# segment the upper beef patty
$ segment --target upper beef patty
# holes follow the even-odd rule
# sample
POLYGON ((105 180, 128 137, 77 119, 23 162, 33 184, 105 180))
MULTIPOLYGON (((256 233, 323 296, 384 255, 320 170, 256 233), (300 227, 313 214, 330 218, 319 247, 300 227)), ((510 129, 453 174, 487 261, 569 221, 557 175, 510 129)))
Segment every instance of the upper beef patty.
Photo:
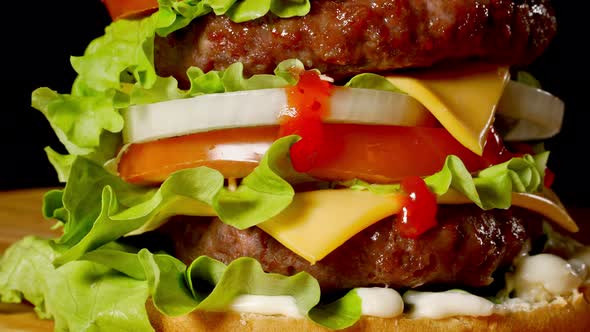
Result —
POLYGON ((216 219, 209 223, 204 218, 176 217, 160 229, 174 240, 176 248, 175 256, 188 264, 202 254, 228 263, 242 256, 253 257, 261 263, 265 271, 289 275, 306 270, 318 280, 323 291, 369 286, 388 286, 397 288, 416 287, 423 285, 476 286, 489 285, 493 280, 493 274, 498 268, 509 266, 530 239, 540 233, 541 223, 540 217, 530 211, 514 207, 507 210, 495 210, 485 211, 474 205, 441 205, 437 215, 439 225, 416 239, 402 237, 395 225, 395 217, 382 220, 356 235, 316 264, 312 265, 288 249, 257 227, 241 230, 229 226, 216 219))
POLYGON ((555 33, 556 21, 547 0, 323 0, 312 0, 310 13, 303 17, 282 19, 270 14, 253 21, 236 24, 225 16, 210 15, 194 21, 191 25, 164 38, 156 37, 155 52, 155 63, 159 74, 163 76, 173 75, 187 86, 186 69, 194 65, 206 71, 224 69, 235 62, 243 62, 245 75, 271 73, 280 61, 292 58, 300 59, 307 68, 314 68, 337 79, 344 78, 363 72, 379 72, 408 67, 426 67, 442 61, 462 60, 472 58, 512 65, 529 63, 544 50, 555 33))

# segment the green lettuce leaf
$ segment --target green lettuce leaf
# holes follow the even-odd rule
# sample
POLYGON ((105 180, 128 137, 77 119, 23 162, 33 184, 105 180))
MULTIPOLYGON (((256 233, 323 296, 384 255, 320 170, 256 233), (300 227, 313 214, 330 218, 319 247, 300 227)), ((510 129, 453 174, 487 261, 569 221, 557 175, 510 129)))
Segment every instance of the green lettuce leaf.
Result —
POLYGON ((254 259, 247 257, 240 258, 227 265, 205 256, 197 258, 189 267, 170 255, 152 253, 145 249, 138 250, 114 243, 85 254, 80 260, 68 263, 56 268, 51 262, 60 254, 62 247, 54 245, 48 240, 28 236, 11 246, 0 259, 0 298, 2 302, 16 303, 26 300, 33 304, 39 317, 55 320, 55 329, 59 331, 152 331, 145 307, 146 302, 150 297, 156 308, 164 314, 171 316, 184 315, 194 310, 226 311, 237 296, 249 294, 254 295, 288 295, 294 298, 300 314, 323 326, 334 329, 342 329, 353 325, 360 317, 362 302, 354 290, 334 302, 326 304, 321 302, 320 288, 316 279, 304 272, 289 276, 264 272, 260 264, 254 259))
POLYGON ((46 147, 45 150, 48 159, 56 171, 58 176, 58 180, 63 183, 65 183, 69 176, 72 165, 77 156, 73 155, 63 155, 55 151, 51 147, 46 147))
POLYGON ((217 15, 223 15, 228 16, 233 22, 242 22, 257 19, 271 12, 276 15, 283 18, 306 15, 310 9, 310 0, 245 0, 241 1, 231 0, 204 0, 200 1, 188 0, 175 1, 169 0, 159 0, 159 9, 158 13, 159 24, 158 35, 165 36, 172 32, 180 29, 186 26, 196 18, 206 15, 212 11, 217 15))
POLYGON ((309 312, 310 319, 322 325, 332 329, 340 329, 349 327, 355 324, 360 318, 362 314, 362 300, 354 288, 342 297, 328 304, 322 304, 315 307, 309 312))
MULTIPOLYGON (((486 210, 496 208, 506 209, 510 207, 511 203, 512 192, 536 193, 542 189, 544 171, 548 157, 548 152, 544 152, 534 156, 528 155, 511 159, 505 162, 485 169, 475 174, 471 174, 460 159, 453 155, 448 156, 442 169, 433 175, 425 177, 424 181, 432 192, 439 196, 443 195, 451 189, 457 190, 481 208, 486 210)), ((368 190, 380 194, 395 192, 401 190, 399 184, 382 185, 378 184, 371 184, 358 179, 342 182, 338 184, 357 190, 368 190)))
POLYGON ((239 229, 251 227, 276 215, 290 204, 295 193, 293 187, 283 178, 294 171, 290 163, 289 154, 290 146, 300 139, 296 136, 287 136, 274 142, 266 153, 258 166, 247 176, 243 179, 239 187, 234 192, 223 187, 214 201, 214 207, 222 221, 239 229))
POLYGON ((243 64, 238 62, 229 66, 223 74, 222 79, 226 92, 227 92, 262 89, 267 88, 278 88, 287 86, 288 82, 282 77, 274 75, 261 74, 253 76, 247 79, 244 78, 243 73, 243 64))
POLYGON ((5 302, 18 303, 24 299, 33 304, 39 317, 55 321, 55 331, 153 331, 144 306, 148 296, 148 286, 145 281, 133 279, 124 274, 100 264, 89 261, 75 261, 55 269, 51 261, 59 254, 49 241, 33 237, 26 237, 9 248, 0 260, 0 301, 5 302))
POLYGON ((345 85, 346 87, 357 88, 363 88, 368 89, 381 90, 406 94, 390 82, 383 76, 372 73, 363 73, 355 76, 350 79, 345 85))
POLYGON ((204 167, 180 170, 166 179, 159 188, 137 186, 125 182, 117 176, 109 173, 102 167, 82 157, 77 158, 73 163, 70 172, 70 177, 63 192, 52 192, 45 197, 44 215, 56 217, 64 223, 64 234, 57 242, 69 248, 54 262, 58 265, 77 259, 87 252, 100 247, 125 235, 142 233, 157 228, 171 216, 179 214, 209 216, 218 215, 222 221, 241 229, 250 227, 264 221, 277 214, 291 203, 294 191, 290 184, 281 177, 294 172, 288 159, 290 146, 300 138, 296 136, 288 136, 279 139, 273 143, 259 164, 251 174, 244 178, 235 191, 230 191, 223 187, 224 178, 218 171, 204 167))
POLYGON ((187 286, 185 278, 186 274, 186 265, 177 259, 169 255, 163 254, 153 254, 146 249, 142 249, 137 256, 143 268, 154 306, 163 313, 170 316, 178 316, 190 313, 198 307, 199 302, 195 300, 187 286))
POLYGON ((146 200, 126 208, 122 208, 112 187, 108 185, 102 189, 100 213, 95 220, 86 220, 92 223, 91 227, 86 235, 56 260, 55 264, 60 265, 78 258, 86 252, 99 247, 144 226, 149 230, 158 226, 171 215, 184 214, 211 215, 212 211, 209 207, 214 196, 223 184, 223 177, 219 172, 206 168, 196 168, 182 171, 170 176, 155 193, 146 200))
POLYGON ((42 204, 42 214, 46 219, 51 220, 56 220, 56 223, 53 228, 62 227, 69 219, 69 211, 63 207, 63 190, 54 189, 45 193, 42 204))
POLYGON ((164 78, 157 75, 155 82, 152 86, 144 88, 138 83, 135 84, 132 89, 129 98, 129 105, 137 105, 155 103, 168 100, 186 98, 189 92, 181 90, 178 86, 178 81, 172 76, 164 78))
POLYGON ((89 96, 81 97, 70 95, 60 94, 47 88, 39 88, 32 93, 32 106, 43 113, 54 130, 59 139, 64 145, 69 153, 77 155, 86 155, 94 152, 101 142, 101 136, 104 130, 115 134, 123 129, 123 118, 113 106, 114 92, 98 96, 89 96))
POLYGON ((496 208, 506 209, 510 207, 511 203, 512 192, 518 192, 535 193, 541 190, 543 183, 543 176, 545 167, 544 162, 547 158, 548 152, 534 156, 525 155, 485 169, 472 176, 458 157, 452 156, 447 157, 445 165, 441 171, 429 177, 425 177, 425 182, 434 193, 440 196, 452 188, 460 192, 481 208, 486 210, 496 208))
POLYGON ((147 281, 149 292, 155 307, 164 314, 171 316, 183 315, 195 310, 216 311, 226 311, 237 296, 249 294, 274 296, 279 295, 288 295, 294 298, 300 314, 309 318, 320 325, 335 329, 350 327, 360 319, 362 302, 353 289, 340 299, 328 304, 320 303, 320 290, 318 281, 307 273, 303 272, 290 276, 264 272, 259 262, 252 258, 243 257, 233 261, 227 265, 206 256, 197 257, 188 268, 181 262, 168 254, 154 254, 145 249, 140 250, 136 255, 129 253, 122 253, 125 264, 117 263, 116 250, 99 249, 86 255, 82 258, 99 262, 134 277, 147 281), (134 256, 139 260, 138 264, 132 262, 134 256))
MULTIPOLYGON (((135 205, 148 200, 155 194, 157 190, 129 184, 117 176, 109 173, 101 166, 83 157, 79 157, 73 162, 70 172, 70 176, 63 192, 62 205, 51 204, 53 209, 59 209, 63 208, 67 211, 68 219, 64 226, 64 233, 58 242, 69 247, 79 242, 91 229, 95 221, 105 209, 114 208, 108 204, 118 204, 118 201, 101 204, 103 197, 107 196, 103 191, 113 191, 117 193, 117 198, 125 206, 135 205)), ((51 215, 56 212, 47 210, 45 215, 51 215)))
POLYGON ((158 76, 156 79, 155 84, 149 87, 145 87, 138 83, 134 84, 131 90, 128 102, 129 105, 136 105, 153 103, 175 99, 186 98, 204 94, 217 93, 284 87, 298 83, 298 76, 293 73, 304 69, 302 63, 298 60, 293 59, 283 61, 277 65, 274 75, 254 75, 249 78, 244 78, 243 67, 242 63, 235 63, 231 65, 224 71, 210 71, 205 73, 199 68, 195 67, 191 67, 187 70, 187 74, 190 84, 190 88, 186 90, 179 89, 177 80, 172 77, 163 78, 158 76))
POLYGON ((516 77, 516 81, 535 88, 541 89, 542 87, 539 81, 530 73, 529 72, 521 70, 517 72, 516 77))

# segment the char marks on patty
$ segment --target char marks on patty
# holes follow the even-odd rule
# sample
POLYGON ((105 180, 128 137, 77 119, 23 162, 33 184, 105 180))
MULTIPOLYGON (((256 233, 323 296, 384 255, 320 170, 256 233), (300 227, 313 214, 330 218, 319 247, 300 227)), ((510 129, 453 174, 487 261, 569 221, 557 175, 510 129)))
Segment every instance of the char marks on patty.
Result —
POLYGON ((224 69, 235 62, 243 62, 245 75, 271 73, 280 61, 291 58, 298 58, 309 68, 314 68, 337 79, 343 79, 362 72, 383 72, 401 68, 430 66, 439 62, 479 59, 510 65, 528 64, 547 47, 556 32, 556 21, 548 0, 356 0, 312 0, 310 13, 303 17, 282 19, 270 14, 259 19, 238 24, 223 16, 210 15, 194 21, 191 25, 164 38, 156 37, 155 60, 158 73, 163 76, 174 76, 186 85, 186 68, 196 66, 206 71, 224 69))
POLYGON ((540 217, 530 211, 515 207, 505 210, 495 210, 485 211, 474 205, 441 205, 437 215, 439 225, 416 239, 403 238, 395 226, 395 217, 385 219, 369 227, 349 240, 313 266, 257 227, 241 230, 229 226, 216 219, 209 223, 205 218, 176 217, 164 226, 161 231, 170 236, 175 242, 176 257, 189 264, 200 255, 206 255, 226 263, 243 256, 253 257, 261 263, 265 271, 289 275, 305 270, 318 279, 323 291, 369 286, 388 286, 396 288, 417 287, 424 285, 461 286, 479 287, 489 285, 493 280, 493 273, 499 268, 509 266, 530 239, 540 234, 541 222, 540 217))

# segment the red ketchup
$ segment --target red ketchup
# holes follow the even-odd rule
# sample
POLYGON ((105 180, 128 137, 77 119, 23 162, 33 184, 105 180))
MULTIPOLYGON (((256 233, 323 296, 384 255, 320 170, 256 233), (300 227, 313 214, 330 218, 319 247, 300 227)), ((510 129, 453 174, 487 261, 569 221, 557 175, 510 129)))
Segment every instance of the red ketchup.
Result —
POLYGON ((398 218, 398 227, 401 236, 411 238, 416 238, 437 224, 436 219, 437 206, 436 195, 429 190, 423 179, 417 176, 410 176, 403 179, 401 183, 401 188, 406 194, 405 198, 402 204, 402 211, 398 218))
POLYGON ((329 101, 334 88, 332 84, 321 79, 318 73, 311 71, 305 71, 300 74, 298 83, 294 86, 286 88, 289 109, 279 118, 280 125, 279 136, 285 136, 295 134, 300 136, 301 140, 297 142, 291 147, 290 154, 291 159, 294 169, 299 172, 306 172, 313 168, 319 155, 325 153, 330 150, 324 147, 324 136, 322 122, 322 118, 326 116, 329 110, 329 101))
POLYGON ((492 125, 489 131, 485 144, 483 153, 482 158, 491 165, 495 165, 509 160, 513 157, 515 157, 505 146, 499 134, 492 125))

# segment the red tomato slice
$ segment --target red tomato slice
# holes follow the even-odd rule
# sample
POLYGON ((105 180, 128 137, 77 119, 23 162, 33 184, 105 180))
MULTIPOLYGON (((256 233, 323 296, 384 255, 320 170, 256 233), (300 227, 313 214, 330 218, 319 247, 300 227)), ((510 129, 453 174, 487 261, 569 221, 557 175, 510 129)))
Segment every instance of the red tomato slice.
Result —
MULTIPOLYGON (((347 180, 357 178, 373 183, 387 183, 396 182, 407 176, 421 176, 433 174, 442 168, 447 155, 454 154, 461 158, 469 170, 473 171, 484 168, 489 165, 484 160, 457 142, 445 129, 424 127, 375 126, 346 124, 324 124, 324 144, 330 149, 321 149, 330 152, 318 156, 313 168, 307 173, 317 178, 327 180, 347 180)), ((130 145, 121 158, 118 169, 123 180, 134 183, 157 184, 163 181, 173 172, 181 169, 200 166, 207 166, 218 170, 227 178, 242 178, 251 172, 270 145, 278 136, 279 126, 272 127, 239 128, 214 131, 164 139, 152 142, 130 145)))
POLYGON ((317 178, 331 180, 363 179, 372 183, 389 183, 396 182, 407 176, 424 176, 433 174, 441 169, 447 156, 452 154, 460 157, 470 171, 480 170, 490 165, 483 159, 463 146, 457 141, 444 128, 419 127, 384 126, 350 125, 325 125, 324 147, 330 147, 321 150, 331 152, 318 156, 315 166, 308 173, 317 178))
POLYGON ((102 1, 110 15, 113 20, 124 18, 130 18, 132 17, 146 15, 155 11, 158 9, 158 0, 102 0, 102 1))
POLYGON ((121 177, 128 182, 137 183, 155 184, 163 182, 172 172, 182 169, 201 166, 206 166, 218 170, 227 178, 242 178, 251 172, 258 164, 265 152, 276 138, 278 127, 254 127, 252 128, 226 129, 177 137, 168 138, 151 142, 131 145, 121 158, 118 168, 121 177))

